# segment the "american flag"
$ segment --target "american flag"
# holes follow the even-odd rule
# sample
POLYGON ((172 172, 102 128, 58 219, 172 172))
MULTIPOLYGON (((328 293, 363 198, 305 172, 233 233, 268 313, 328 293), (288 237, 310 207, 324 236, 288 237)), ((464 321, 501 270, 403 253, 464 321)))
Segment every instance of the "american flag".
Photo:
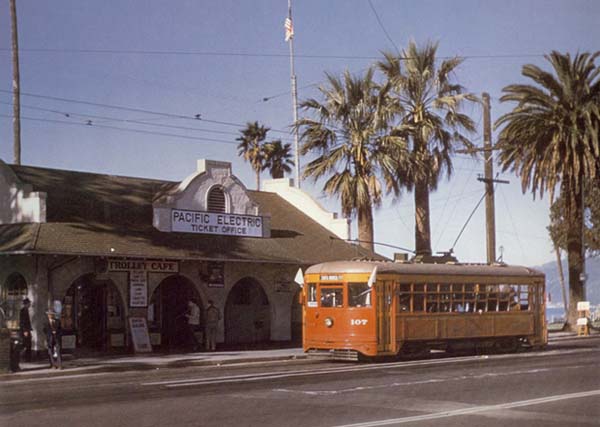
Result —
POLYGON ((285 30, 285 40, 286 42, 290 40, 294 36, 294 32, 293 25, 291 17, 287 17, 284 24, 285 30))

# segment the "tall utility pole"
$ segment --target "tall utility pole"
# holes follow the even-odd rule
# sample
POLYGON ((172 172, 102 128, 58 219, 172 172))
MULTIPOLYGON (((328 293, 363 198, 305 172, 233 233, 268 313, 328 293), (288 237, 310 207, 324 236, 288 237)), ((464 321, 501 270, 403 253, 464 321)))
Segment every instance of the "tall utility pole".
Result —
POLYGON ((495 216, 494 185, 498 183, 509 184, 508 180, 493 179, 493 159, 492 152, 495 148, 492 146, 491 121, 491 111, 489 94, 484 92, 482 95, 483 111, 483 124, 484 128, 483 133, 484 144, 483 148, 478 148, 462 150, 457 150, 458 153, 473 154, 484 151, 484 176, 479 176, 477 180, 486 183, 486 191, 485 195, 486 203, 486 237, 487 263, 491 264, 496 262, 495 216))
POLYGON ((16 0, 10 0, 11 27, 12 47, 13 86, 13 138, 14 160, 14 164, 21 165, 21 146, 20 111, 20 85, 19 68, 18 45, 17 17, 16 10, 16 0))
POLYGON ((484 177, 479 177, 478 180, 485 183, 486 187, 486 236, 487 258, 487 263, 492 265, 496 260, 495 218, 494 183, 507 183, 509 181, 493 179, 493 163, 491 133, 491 111, 489 94, 484 92, 482 95, 483 105, 483 121, 484 131, 483 133, 484 145, 483 149, 485 162, 484 167, 484 177))
POLYGON ((292 92, 292 96, 294 127, 294 147, 295 155, 294 159, 295 167, 295 186, 300 189, 300 176, 299 172, 300 168, 299 153, 299 143, 298 130, 295 125, 298 119, 297 92, 297 84, 294 66, 294 46, 293 48, 294 31, 292 17, 292 11, 291 0, 288 0, 288 16, 285 22, 285 40, 289 42, 290 54, 291 84, 292 92))

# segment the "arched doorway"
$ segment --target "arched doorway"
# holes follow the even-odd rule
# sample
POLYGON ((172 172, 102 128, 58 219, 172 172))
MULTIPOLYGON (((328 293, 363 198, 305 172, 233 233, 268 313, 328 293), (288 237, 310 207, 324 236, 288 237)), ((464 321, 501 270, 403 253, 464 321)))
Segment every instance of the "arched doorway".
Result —
POLYGON ((9 329, 19 329, 19 315, 23 300, 28 294, 27 284, 25 278, 19 273, 12 273, 6 281, 0 292, 0 308, 2 308, 5 313, 0 313, 0 316, 4 315, 4 319, 0 319, 5 321, 6 327, 9 329))
POLYGON ((186 313, 188 312, 188 301, 192 301, 200 307, 201 316, 200 327, 195 332, 198 342, 202 344, 202 332, 201 328, 204 323, 202 317, 204 305, 193 283, 188 279, 178 274, 167 278, 160 283, 153 293, 150 302, 148 317, 150 333, 160 334, 160 348, 167 350, 179 350, 190 346, 188 333, 186 313))
POLYGON ((261 285, 255 280, 251 278, 244 278, 235 284, 228 296, 225 308, 225 342, 228 344, 253 344, 267 342, 270 340, 270 308, 268 298, 261 285))
POLYGON ((63 341, 70 336, 75 336, 75 345, 77 349, 97 351, 106 351, 112 348, 117 349, 125 347, 125 315, 123 301, 118 289, 111 280, 103 279, 97 279, 94 274, 88 274, 76 280, 69 288, 62 302, 61 322, 63 330, 63 341))

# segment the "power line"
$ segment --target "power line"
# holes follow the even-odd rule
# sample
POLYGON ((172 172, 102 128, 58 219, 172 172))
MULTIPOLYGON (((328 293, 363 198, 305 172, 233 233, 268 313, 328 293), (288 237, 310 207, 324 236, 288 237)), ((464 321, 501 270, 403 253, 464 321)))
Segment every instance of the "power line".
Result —
POLYGON ((398 54, 400 54, 400 52, 397 46, 387 31, 382 22, 371 0, 368 0, 369 5, 374 14, 379 25, 382 30, 395 49, 398 54))
MULTIPOLYGON (((289 54, 277 53, 258 53, 236 52, 214 52, 196 51, 174 50, 130 50, 108 49, 57 49, 31 48, 29 49, 20 49, 20 52, 29 53, 65 53, 88 54, 132 55, 147 55, 188 56, 210 56, 239 57, 284 58, 289 59, 289 54)), ((377 57, 371 56, 343 55, 325 55, 305 54, 297 56, 304 58, 313 59, 356 59, 360 60, 369 59, 377 59, 377 57)), ((11 49, 4 48, 0 48, 0 52, 9 52, 11 49)))
MULTIPOLYGON (((164 124, 154 123, 148 122, 143 119, 142 120, 126 119, 111 117, 77 113, 70 112, 25 105, 21 105, 21 107, 34 110, 55 113, 69 118, 72 117, 80 117, 86 119, 97 119, 110 122, 116 122, 138 124, 138 125, 160 127, 172 129, 185 130, 197 132, 203 132, 220 134, 225 135, 232 135, 239 136, 239 133, 233 132, 199 128, 164 124)), ((12 103, 0 101, 0 104, 8 105, 12 105, 12 103)), ((89 124, 98 125, 103 123, 95 121, 92 124, 91 120, 89 124)), ((291 140, 288 138, 280 138, 287 141, 291 140)))
MULTIPOLYGON (((21 117, 22 120, 34 121, 58 124, 63 124, 75 126, 82 126, 114 130, 158 136, 163 136, 201 142, 213 142, 237 145, 238 143, 234 141, 188 136, 186 135, 157 132, 148 131, 139 129, 123 128, 120 127, 96 124, 90 121, 86 123, 74 122, 67 121, 27 117, 21 117)), ((0 117, 12 119, 12 116, 0 114, 0 117)))
MULTIPOLYGON (((191 56, 213 56, 236 57, 256 57, 289 58, 288 53, 259 53, 237 52, 217 52, 185 50, 138 50, 116 49, 69 49, 47 48, 24 48, 19 51, 25 53, 61 53, 127 55, 146 55, 191 56)), ((509 59, 532 58, 538 57, 543 58, 545 54, 533 53, 531 54, 499 54, 477 55, 457 55, 461 58, 466 59, 509 59)), ((359 55, 327 55, 305 54, 299 54, 295 57, 311 59, 337 59, 378 60, 381 56, 359 55)), ((457 56, 437 56, 438 60, 450 59, 457 56)), ((8 53, 12 50, 8 48, 0 48, 0 53, 8 53)), ((412 58, 402 56, 401 60, 407 60, 412 58)))
MULTIPOLYGON (((72 103, 119 110, 153 115, 178 119, 193 120, 222 125, 233 126, 239 129, 244 127, 246 125, 242 124, 203 118, 201 114, 189 115, 183 115, 131 107, 119 106, 80 100, 76 100, 67 98, 21 92, 21 96, 27 96, 36 98, 45 99, 62 102, 72 103)), ((279 133, 289 134, 289 132, 276 129, 270 129, 271 131, 279 133)), ((0 89, 0 93, 12 93, 9 91, 0 89)))

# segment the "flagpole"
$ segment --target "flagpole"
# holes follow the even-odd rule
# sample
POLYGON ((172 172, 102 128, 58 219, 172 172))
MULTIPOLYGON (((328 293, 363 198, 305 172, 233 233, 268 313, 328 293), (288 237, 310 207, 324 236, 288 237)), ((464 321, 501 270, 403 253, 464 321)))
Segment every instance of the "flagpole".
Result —
POLYGON ((293 130, 294 134, 294 147, 295 155, 294 159, 295 167, 295 186, 300 189, 300 175, 299 142, 298 129, 295 125, 298 119, 297 92, 297 84, 294 66, 294 52, 293 41, 294 37, 292 19, 292 11, 291 0, 288 0, 288 18, 292 29, 288 39, 290 51, 290 60, 291 80, 292 98, 293 112, 294 126, 293 130))

